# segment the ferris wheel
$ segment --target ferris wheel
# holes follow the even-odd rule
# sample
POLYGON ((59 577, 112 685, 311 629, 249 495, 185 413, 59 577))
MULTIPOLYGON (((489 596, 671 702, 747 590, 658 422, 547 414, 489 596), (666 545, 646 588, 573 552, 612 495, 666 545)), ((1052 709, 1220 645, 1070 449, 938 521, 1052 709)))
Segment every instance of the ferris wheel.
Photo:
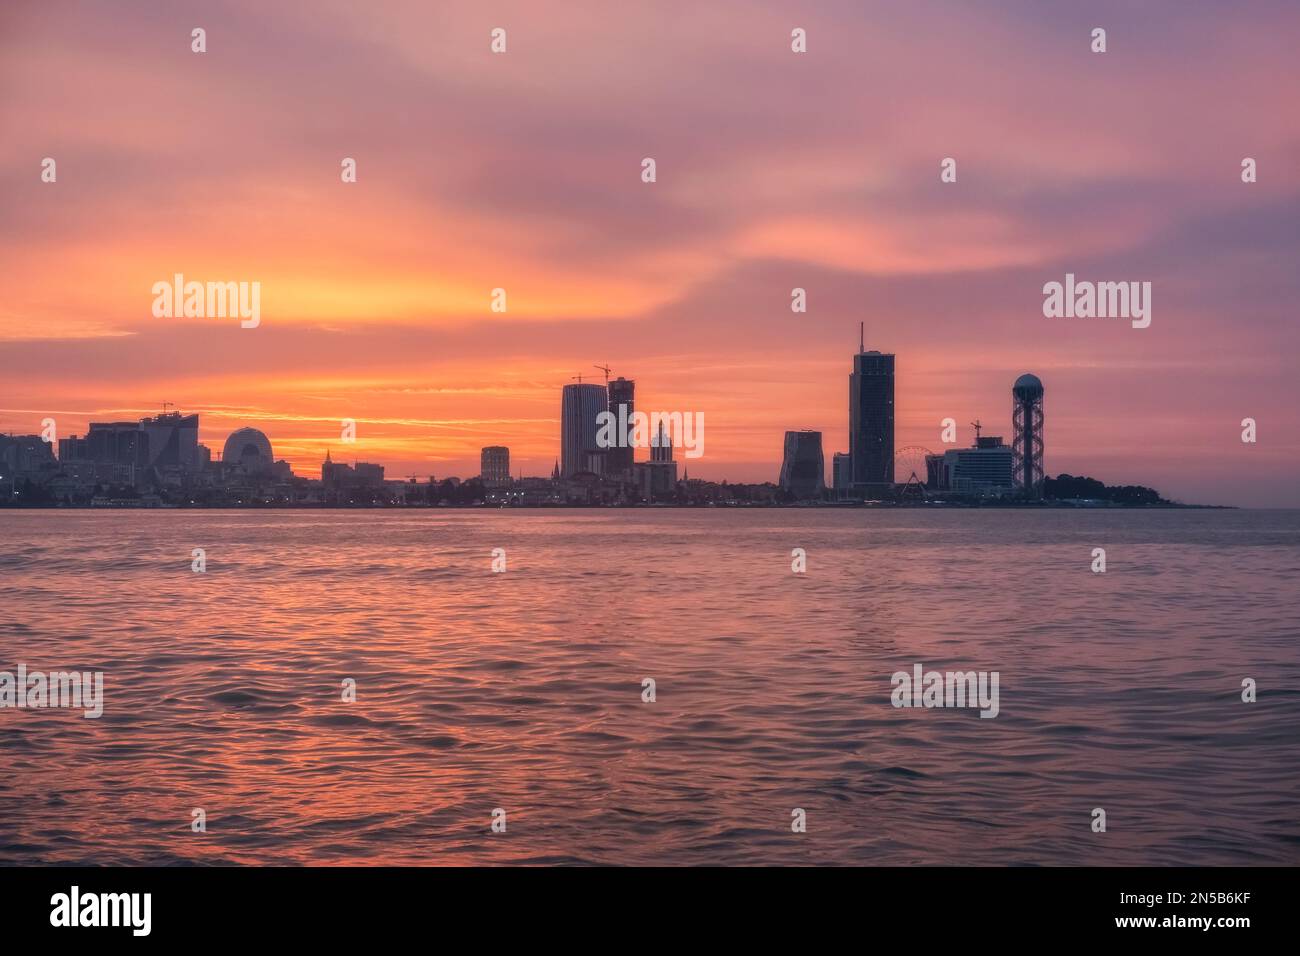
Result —
POLYGON ((926 485, 928 473, 926 457, 934 454, 927 447, 916 445, 907 445, 898 449, 895 455, 894 470, 894 479, 896 483, 926 485))

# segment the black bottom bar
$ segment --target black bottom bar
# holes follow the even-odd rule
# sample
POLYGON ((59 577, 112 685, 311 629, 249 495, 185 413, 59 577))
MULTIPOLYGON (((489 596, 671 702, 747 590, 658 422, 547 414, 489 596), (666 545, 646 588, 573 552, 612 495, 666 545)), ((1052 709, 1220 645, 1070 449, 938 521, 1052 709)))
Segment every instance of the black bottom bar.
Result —
POLYGON ((807 941, 849 932, 854 937, 920 943, 930 933, 936 945, 1005 941, 1052 931, 1064 939, 1203 940, 1230 945, 1259 931, 1281 933, 1296 871, 1288 868, 1108 869, 540 869, 37 868, 0 870, 0 919, 6 942, 33 937, 76 942, 120 940, 128 945, 158 943, 398 941, 433 932, 445 943, 476 941, 614 940, 608 933, 622 931, 629 945, 679 945, 687 936, 768 937, 769 933, 799 933, 807 941), (146 937, 144 896, 105 898, 100 894, 149 894, 146 937), (110 922, 117 926, 71 926, 71 922, 110 922))

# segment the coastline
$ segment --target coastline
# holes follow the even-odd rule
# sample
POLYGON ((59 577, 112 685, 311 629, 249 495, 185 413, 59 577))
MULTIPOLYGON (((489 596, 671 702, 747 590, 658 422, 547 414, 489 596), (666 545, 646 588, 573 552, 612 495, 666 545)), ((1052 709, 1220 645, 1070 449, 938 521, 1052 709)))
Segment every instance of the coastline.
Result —
POLYGON ((95 504, 34 503, 0 506, 0 511, 151 511, 155 510, 216 511, 421 510, 486 510, 490 511, 539 510, 715 510, 719 509, 860 510, 1088 510, 1111 511, 1194 510, 1241 510, 1239 506, 1169 502, 1157 504, 1117 504, 1101 501, 1085 503, 1061 501, 1013 502, 883 502, 721 502, 711 501, 698 503, 553 503, 500 505, 484 503, 321 503, 223 503, 219 504, 137 503, 124 502, 95 504))

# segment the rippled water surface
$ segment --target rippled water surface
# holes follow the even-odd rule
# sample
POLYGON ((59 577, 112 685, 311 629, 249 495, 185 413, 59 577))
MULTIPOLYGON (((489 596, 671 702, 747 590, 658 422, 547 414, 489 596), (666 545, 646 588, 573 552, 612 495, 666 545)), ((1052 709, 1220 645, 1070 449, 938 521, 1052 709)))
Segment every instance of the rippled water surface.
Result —
POLYGON ((657 510, 621 511, 0 512, 0 670, 103 670, 106 704, 98 721, 67 710, 0 709, 0 862, 159 863, 449 864, 519 862, 812 864, 1300 863, 1300 512, 657 510), (890 675, 919 663, 934 669, 999 671, 1000 715, 989 720, 972 710, 892 708, 890 675), (1091 574, 1092 548, 1107 549, 1107 573, 1091 574), (791 549, 807 550, 807 574, 791 573, 791 549), (791 809, 807 810, 807 834, 791 833, 791 809), (491 549, 506 549, 508 572, 491 573, 491 549), (1258 702, 1241 702, 1242 678, 1258 681, 1258 702), (207 549, 207 573, 190 571, 194 547, 207 549), (1107 810, 1107 833, 1091 832, 1094 807, 1107 810), (495 807, 507 810, 506 833, 490 832, 495 807), (191 832, 192 809, 206 811, 207 833, 191 832), (341 700, 343 679, 356 679, 356 703, 341 700), (657 701, 641 701, 645 677, 656 680, 657 701))

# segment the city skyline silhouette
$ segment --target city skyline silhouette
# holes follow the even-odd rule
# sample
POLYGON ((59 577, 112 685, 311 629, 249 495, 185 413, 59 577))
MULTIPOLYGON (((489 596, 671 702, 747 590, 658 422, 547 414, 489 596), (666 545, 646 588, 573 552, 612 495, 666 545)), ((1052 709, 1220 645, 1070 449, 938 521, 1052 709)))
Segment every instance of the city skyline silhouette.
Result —
POLYGON ((189 51, 190 10, 8 8, 0 48, 21 76, 59 75, 0 93, 6 140, 0 343, 6 359, 0 430, 28 434, 48 414, 70 435, 94 420, 154 414, 162 400, 202 413, 207 442, 249 423, 275 433, 278 452, 311 474, 342 417, 363 423, 359 447, 397 472, 472 474, 480 446, 506 443, 527 473, 550 473, 560 384, 606 363, 665 408, 705 412, 710 452, 691 474, 734 481, 772 480, 786 428, 819 428, 828 452, 847 449, 842 358, 865 320, 867 347, 899 355, 896 444, 934 447, 939 421, 1003 420, 1005 383, 1028 369, 1052 383, 1051 471, 1146 483, 1184 501, 1299 506, 1300 408, 1296 378, 1300 188, 1293 175, 1297 121, 1285 95, 1296 79, 1286 38, 1300 29, 1300 11, 1268 5, 1231 30, 1216 10, 1107 9, 1112 51, 1091 53, 1084 10, 945 9, 952 30, 931 30, 925 5, 861 8, 844 2, 801 13, 811 52, 790 52, 790 11, 760 6, 725 18, 727 40, 675 28, 649 9, 590 13, 512 8, 512 49, 494 56, 482 39, 493 25, 467 7, 392 3, 380 14, 324 3, 311 31, 274 12, 228 6, 203 11, 213 43, 202 56, 189 51), (1148 329, 1122 320, 1044 317, 1042 288, 1067 276, 1150 282, 1155 313, 1148 329), (260 325, 241 329, 238 318, 153 317, 151 287, 179 273, 198 282, 260 282, 260 325), (1259 422, 1257 444, 1239 441, 1244 417, 1259 422), (58 160, 57 182, 41 181, 41 158, 58 160), (657 160, 656 181, 641 181, 643 158, 657 160), (1257 180, 1242 182, 1243 157, 1258 163, 1257 180), (807 312, 790 311, 794 289, 805 291, 807 312), (495 289, 509 293, 506 312, 492 312, 495 289), (345 158, 356 161, 356 182, 339 177, 345 158))

